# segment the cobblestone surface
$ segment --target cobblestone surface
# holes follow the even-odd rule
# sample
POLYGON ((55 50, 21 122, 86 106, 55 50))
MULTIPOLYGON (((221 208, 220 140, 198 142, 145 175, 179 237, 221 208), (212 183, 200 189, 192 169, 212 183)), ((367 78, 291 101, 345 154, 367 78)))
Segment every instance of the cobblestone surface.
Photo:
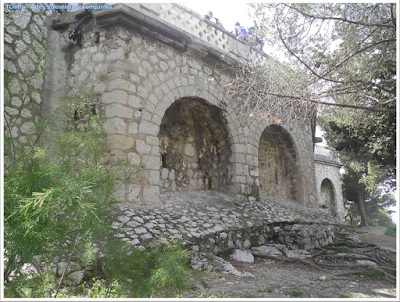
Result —
POLYGON ((328 244, 334 236, 334 226, 340 225, 340 221, 321 209, 305 207, 298 204, 294 201, 269 197, 263 198, 259 201, 240 201, 221 192, 200 190, 198 191, 172 192, 160 194, 164 206, 142 207, 136 207, 128 205, 118 206, 115 210, 116 218, 112 226, 118 236, 135 246, 139 247, 157 239, 161 236, 165 238, 177 238, 182 240, 195 251, 200 250, 217 254, 229 247, 236 246, 246 248, 261 245, 278 236, 282 240, 299 243, 302 239, 308 238, 303 244, 302 248, 311 248, 315 246, 328 244), (286 225, 295 223, 312 224, 314 225, 298 225, 282 227, 286 225))

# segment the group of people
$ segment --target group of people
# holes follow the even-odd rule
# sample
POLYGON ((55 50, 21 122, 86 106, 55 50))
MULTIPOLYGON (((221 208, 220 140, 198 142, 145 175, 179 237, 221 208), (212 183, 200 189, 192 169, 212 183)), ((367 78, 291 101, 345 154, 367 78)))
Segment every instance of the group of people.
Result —
MULTIPOLYGON (((250 27, 248 31, 245 26, 241 26, 239 22, 235 22, 235 29, 234 27, 236 37, 241 40, 246 41, 251 45, 262 51, 263 49, 264 43, 255 35, 254 31, 254 27, 250 27)), ((205 16, 205 19, 215 23, 222 28, 225 29, 225 28, 219 19, 213 16, 213 14, 210 10, 205 16)))

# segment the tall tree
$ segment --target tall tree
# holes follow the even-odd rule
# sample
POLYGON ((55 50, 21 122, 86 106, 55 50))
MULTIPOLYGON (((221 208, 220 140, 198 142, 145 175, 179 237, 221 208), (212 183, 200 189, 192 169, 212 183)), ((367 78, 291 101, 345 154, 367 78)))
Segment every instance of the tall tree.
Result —
POLYGON ((386 107, 396 102, 396 3, 377 3, 373 4, 363 3, 324 3, 312 4, 306 3, 288 4, 269 4, 259 3, 253 4, 255 21, 259 26, 257 35, 262 37, 271 45, 277 45, 287 57, 291 67, 307 76, 308 80, 304 82, 304 89, 311 90, 316 98, 307 101, 316 101, 320 103, 333 103, 340 107, 359 108, 370 111, 395 112, 394 108, 386 107))
POLYGON ((335 108, 335 114, 340 114, 352 123, 356 121, 363 127, 374 124, 376 119, 380 120, 382 130, 386 120, 390 120, 389 128, 385 129, 384 137, 379 136, 379 141, 390 137, 392 144, 395 139, 396 90, 396 3, 379 3, 375 4, 361 3, 277 4, 259 3, 250 5, 254 8, 256 35, 265 40, 266 44, 279 48, 280 57, 284 54, 287 59, 284 64, 270 56, 266 56, 251 45, 235 60, 223 57, 222 62, 233 71, 235 77, 233 81, 227 84, 228 93, 236 97, 242 102, 242 107, 251 117, 255 114, 261 117, 279 120, 293 119, 302 122, 314 117, 318 111, 330 107, 335 108))
POLYGON ((377 191, 383 191, 383 196, 389 196, 389 191, 395 187, 396 183, 395 167, 396 163, 395 158, 395 146, 390 145, 396 141, 389 137, 382 141, 378 140, 384 136, 379 134, 379 123, 372 127, 366 129, 357 124, 351 125, 346 122, 341 122, 345 117, 332 114, 321 115, 319 121, 322 128, 325 132, 324 136, 330 146, 339 151, 340 157, 345 168, 345 172, 342 176, 343 182, 343 192, 346 201, 352 202, 357 205, 359 214, 361 218, 360 226, 367 226, 368 215, 372 215, 374 211, 365 211, 364 203, 366 200, 373 201, 368 204, 375 203, 375 209, 386 210, 387 205, 378 198, 372 198, 377 191), (375 129, 377 135, 373 135, 373 129, 375 129), (377 188, 383 185, 383 190, 377 188))

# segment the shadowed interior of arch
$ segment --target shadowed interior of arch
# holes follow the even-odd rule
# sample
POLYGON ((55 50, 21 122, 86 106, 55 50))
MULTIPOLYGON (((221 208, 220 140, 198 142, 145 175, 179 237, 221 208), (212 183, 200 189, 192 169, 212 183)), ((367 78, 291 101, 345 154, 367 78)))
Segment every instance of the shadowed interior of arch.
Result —
POLYGON ((225 121, 222 115, 221 109, 199 98, 183 98, 176 101, 167 109, 161 122, 159 135, 160 143, 160 151, 162 160, 161 171, 161 191, 200 190, 216 190, 227 192, 230 181, 229 170, 229 158, 232 152, 225 121))
POLYGON ((300 195, 298 173, 298 168, 297 164, 296 151, 291 136, 283 127, 276 125, 271 125, 264 130, 261 136, 259 144, 258 158, 260 185, 260 196, 271 196, 285 198, 289 198, 297 201, 301 200, 300 195))

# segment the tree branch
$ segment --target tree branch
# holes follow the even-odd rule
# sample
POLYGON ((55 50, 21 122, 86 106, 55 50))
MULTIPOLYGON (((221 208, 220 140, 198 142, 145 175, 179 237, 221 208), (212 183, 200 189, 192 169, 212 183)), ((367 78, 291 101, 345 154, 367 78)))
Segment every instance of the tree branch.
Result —
POLYGON ((333 20, 340 21, 353 24, 360 25, 368 27, 378 27, 395 28, 396 26, 389 25, 376 23, 367 23, 349 20, 347 19, 336 17, 330 17, 314 16, 310 15, 299 10, 287 4, 283 3, 283 5, 298 12, 304 16, 315 19, 326 20, 333 20))
POLYGON ((391 4, 390 10, 391 14, 391 19, 394 26, 395 29, 396 27, 396 18, 394 17, 393 8, 394 4, 392 2, 391 4))

